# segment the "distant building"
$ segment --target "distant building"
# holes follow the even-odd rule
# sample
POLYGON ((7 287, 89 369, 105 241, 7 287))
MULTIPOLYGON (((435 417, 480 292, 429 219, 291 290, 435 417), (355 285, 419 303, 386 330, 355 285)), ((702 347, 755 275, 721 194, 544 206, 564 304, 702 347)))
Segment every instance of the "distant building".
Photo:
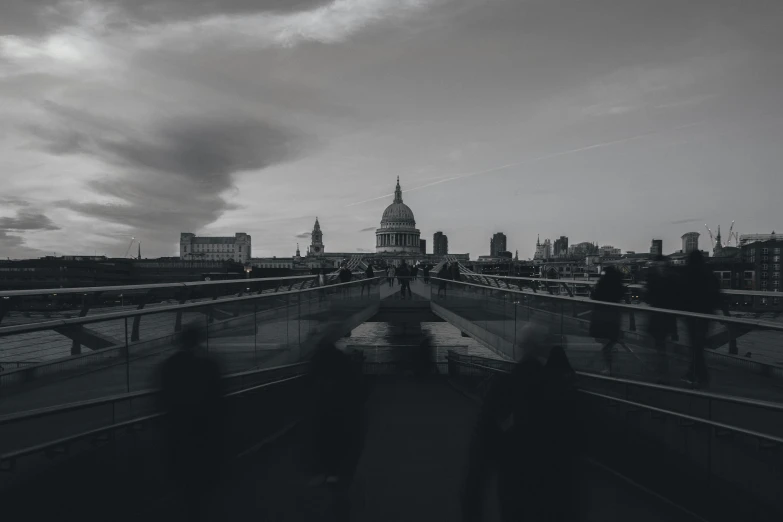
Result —
POLYGON ((440 231, 439 231, 434 234, 433 239, 433 254, 437 256, 442 256, 448 254, 448 237, 440 231))
POLYGON ((237 232, 234 237, 213 237, 205 236, 199 237, 192 233, 181 233, 180 244, 180 260, 232 261, 245 264, 251 258, 251 236, 242 232, 237 232))
POLYGON ((498 253, 506 251, 507 239, 505 233, 499 232, 494 234, 490 241, 490 257, 498 257, 498 253))
POLYGON ((318 218, 317 216, 311 234, 311 244, 308 248, 308 255, 313 256, 319 257, 324 255, 325 249, 323 242, 323 236, 318 218))
POLYGON ((682 253, 687 254, 699 250, 699 238, 700 234, 697 232, 688 232, 681 237, 682 241, 682 253))
POLYGON ((421 254, 425 254, 426 256, 426 240, 422 239, 419 240, 420 252, 421 254))
POLYGON ((610 245, 607 245, 599 247, 598 252, 599 256, 603 258, 612 257, 619 257, 622 253, 620 248, 616 248, 610 245))
POLYGON ((554 241, 553 249, 553 253, 554 257, 567 257, 569 250, 568 237, 562 235, 560 238, 554 241))
POLYGON ((587 242, 582 242, 568 247, 568 257, 573 258, 582 258, 589 255, 594 255, 599 253, 599 249, 597 245, 587 242))
POLYGON ((549 260, 552 256, 552 246, 551 241, 547 238, 542 244, 540 241, 540 235, 537 240, 535 252, 533 260, 535 261, 549 260))
MULTIPOLYGON (((743 261, 753 266, 751 273, 745 274, 743 278, 746 282, 744 289, 749 289, 773 292, 781 292, 781 271, 783 251, 783 237, 776 236, 776 238, 765 241, 756 241, 748 242, 740 247, 743 261), (748 288, 748 281, 753 288, 748 288)), ((780 297, 774 297, 775 302, 780 301, 780 297)))
POLYGON ((777 235, 774 231, 770 234, 744 234, 739 237, 739 242, 740 246, 759 241, 772 241, 779 240, 781 236, 777 235))
POLYGON ((662 243, 663 243, 661 239, 653 239, 651 245, 650 250, 650 254, 654 256, 663 256, 663 248, 662 243))

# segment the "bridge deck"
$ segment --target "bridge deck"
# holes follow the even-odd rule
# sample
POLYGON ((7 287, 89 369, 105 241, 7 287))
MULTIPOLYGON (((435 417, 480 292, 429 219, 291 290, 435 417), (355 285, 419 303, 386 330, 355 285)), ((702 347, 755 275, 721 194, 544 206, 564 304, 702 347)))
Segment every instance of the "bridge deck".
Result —
MULTIPOLYGON (((459 492, 466 467, 467 450, 478 406, 440 378, 418 379, 411 377, 378 377, 367 403, 366 439, 351 483, 346 490, 328 486, 310 486, 311 476, 306 458, 312 443, 307 426, 301 426, 278 443, 244 460, 220 491, 210 520, 264 520, 311 521, 323 520, 452 522, 460 519, 459 492), (340 510, 350 511, 350 518, 338 516, 340 510)), ((691 521, 690 517, 607 473, 595 468, 585 468, 584 473, 587 519, 593 521, 691 521)), ((170 506, 145 515, 147 519, 168 520, 176 508, 170 506)), ((486 522, 500 521, 494 512, 486 522)))

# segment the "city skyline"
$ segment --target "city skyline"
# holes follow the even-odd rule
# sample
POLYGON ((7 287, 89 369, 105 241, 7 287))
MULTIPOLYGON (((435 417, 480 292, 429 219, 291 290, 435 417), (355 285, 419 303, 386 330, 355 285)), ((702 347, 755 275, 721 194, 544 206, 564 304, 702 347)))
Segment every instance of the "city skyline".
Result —
POLYGON ((663 239, 664 254, 678 250, 682 234, 697 230, 706 249, 704 223, 728 225, 734 219, 738 233, 768 233, 783 227, 783 212, 775 196, 783 192, 782 110, 783 50, 777 28, 783 5, 751 1, 740 11, 732 1, 658 2, 654 13, 640 0, 613 5, 572 1, 563 3, 450 0, 315 0, 248 2, 232 0, 213 5, 171 0, 147 10, 151 2, 32 2, 13 0, 0 9, 0 172, 0 256, 14 258, 61 254, 123 255, 132 236, 143 242, 146 257, 177 256, 180 232, 221 236, 243 231, 254 237, 253 256, 290 256, 318 215, 329 252, 373 251, 380 213, 392 200, 396 175, 425 240, 439 230, 449 237, 449 251, 489 254, 488 237, 505 232, 509 249, 531 259, 537 237, 613 245, 625 251, 647 252, 654 237, 663 239))

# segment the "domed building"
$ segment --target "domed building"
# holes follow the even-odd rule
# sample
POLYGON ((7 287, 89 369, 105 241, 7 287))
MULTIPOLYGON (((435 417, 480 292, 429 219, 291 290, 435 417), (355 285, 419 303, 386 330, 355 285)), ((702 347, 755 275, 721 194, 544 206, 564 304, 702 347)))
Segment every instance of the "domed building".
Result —
POLYGON ((379 228, 376 231, 376 253, 411 254, 421 254, 420 247, 420 232, 416 227, 416 223, 412 210, 403 202, 401 189, 398 176, 394 200, 384 211, 379 228))

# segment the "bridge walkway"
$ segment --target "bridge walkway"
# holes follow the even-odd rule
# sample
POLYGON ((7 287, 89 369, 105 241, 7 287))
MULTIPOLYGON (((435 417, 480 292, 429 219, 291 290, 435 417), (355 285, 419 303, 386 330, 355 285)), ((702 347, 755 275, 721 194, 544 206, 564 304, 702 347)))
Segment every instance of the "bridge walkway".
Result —
MULTIPOLYGON (((239 521, 250 520, 393 522, 451 522, 461 520, 459 494, 467 464, 468 447, 479 406, 442 377, 420 378, 401 376, 381 376, 375 378, 366 405, 366 423, 365 440, 350 484, 343 487, 311 484, 313 476, 308 461, 312 442, 306 421, 280 440, 247 457, 237 465, 215 499, 209 519, 239 521)), ((693 522, 693 517, 599 468, 585 466, 582 476, 585 490, 587 521, 693 522)), ((169 520, 176 515, 176 506, 171 504, 153 508, 143 517, 154 520, 169 520)), ((486 522, 500 522, 497 512, 489 507, 486 522)))

